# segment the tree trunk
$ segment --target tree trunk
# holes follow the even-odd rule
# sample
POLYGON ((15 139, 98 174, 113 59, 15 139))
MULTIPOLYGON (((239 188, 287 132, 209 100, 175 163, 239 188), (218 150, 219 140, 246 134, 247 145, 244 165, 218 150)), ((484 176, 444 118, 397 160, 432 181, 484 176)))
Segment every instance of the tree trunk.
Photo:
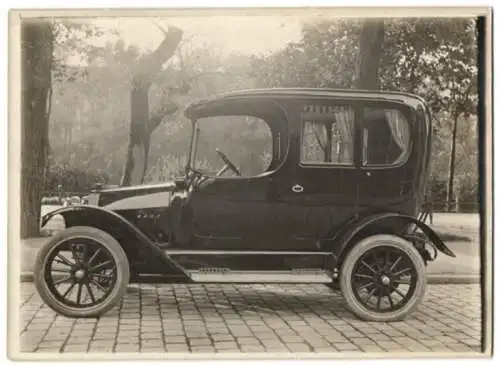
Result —
POLYGON ((121 183, 122 186, 129 186, 143 183, 147 168, 149 151, 150 139, 152 133, 161 122, 164 116, 173 113, 177 110, 177 105, 171 104, 162 107, 157 113, 150 117, 149 107, 148 91, 157 73, 161 72, 161 67, 166 61, 172 57, 182 38, 182 31, 176 28, 172 28, 167 32, 164 31, 165 38, 157 49, 150 54, 145 56, 139 60, 135 68, 130 97, 131 112, 129 143, 121 183))
POLYGON ((146 132, 145 123, 149 118, 149 111, 148 90, 149 86, 143 87, 135 81, 131 92, 130 101, 131 108, 130 111, 131 115, 129 143, 125 168, 122 180, 122 185, 129 185, 142 183, 145 173, 147 156, 146 151, 149 147, 150 135, 146 132))
MULTIPOLYGON (((368 19, 363 22, 359 45, 360 49, 356 85, 358 89, 375 90, 379 89, 380 82, 379 77, 379 69, 383 49, 385 25, 383 20, 372 19, 368 19)), ((387 137, 387 131, 380 128, 388 125, 384 120, 383 122, 377 121, 367 124, 364 130, 368 134, 369 140, 374 142, 369 145, 374 149, 376 144, 381 145, 387 137)), ((369 151, 366 152, 372 162, 384 162, 383 149, 375 150, 373 152, 369 151)), ((358 121, 358 113, 364 119, 364 109, 356 109, 356 118, 358 121)))
POLYGON ((22 73, 23 77, 22 88, 22 143, 21 206, 21 237, 25 238, 39 235, 41 203, 46 172, 46 162, 48 150, 48 126, 50 105, 47 100, 50 96, 53 43, 52 30, 50 24, 42 21, 29 21, 25 20, 22 24, 21 36, 22 44, 22 73))
POLYGON ((362 89, 378 89, 380 84, 379 79, 379 67, 383 49, 382 48, 384 40, 384 21, 368 19, 364 21, 360 38, 360 55, 357 73, 357 88, 362 89))
POLYGON ((453 199, 454 185, 455 166, 456 152, 456 139, 458 123, 459 115, 458 113, 455 113, 453 123, 451 144, 449 164, 449 170, 447 186, 446 199, 447 211, 450 211, 453 199))

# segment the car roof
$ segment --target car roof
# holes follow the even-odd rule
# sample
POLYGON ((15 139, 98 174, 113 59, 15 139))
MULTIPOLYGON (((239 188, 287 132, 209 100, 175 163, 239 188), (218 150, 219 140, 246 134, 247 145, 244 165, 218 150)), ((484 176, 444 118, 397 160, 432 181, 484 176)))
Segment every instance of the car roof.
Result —
POLYGON ((275 99, 296 98, 345 99, 354 98, 404 103, 416 108, 418 105, 425 104, 424 99, 419 96, 405 92, 351 89, 312 88, 266 88, 262 89, 253 89, 234 91, 221 94, 217 94, 211 97, 205 98, 192 103, 186 108, 184 113, 187 118, 198 118, 213 105, 226 100, 237 100, 266 97, 271 97, 275 99))

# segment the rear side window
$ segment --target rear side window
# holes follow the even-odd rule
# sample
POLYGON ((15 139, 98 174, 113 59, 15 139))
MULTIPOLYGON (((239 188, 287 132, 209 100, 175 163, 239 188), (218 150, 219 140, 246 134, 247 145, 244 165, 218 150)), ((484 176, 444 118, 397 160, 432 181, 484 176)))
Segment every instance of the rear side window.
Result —
POLYGON ((360 108, 345 104, 325 104, 312 102, 304 105, 301 114, 302 130, 300 156, 300 164, 308 165, 355 166, 354 156, 361 156, 361 165, 367 167, 387 167, 400 165, 405 162, 411 151, 410 124, 405 114, 398 109, 373 106, 360 108), (355 132, 356 120, 360 124, 361 132, 360 137, 361 141, 355 142, 355 132), (360 150, 358 155, 354 152, 356 148, 360 150), (363 114, 357 118, 355 113, 363 114))
POLYGON ((301 163, 313 165, 319 164, 334 165, 354 165, 354 136, 355 116, 354 109, 349 106, 342 106, 306 105, 301 116, 302 120, 301 163))
POLYGON ((365 108, 364 113, 362 154, 364 166, 389 166, 398 165, 405 162, 409 154, 411 146, 410 131, 410 125, 408 120, 402 112, 396 109, 370 108, 365 108))

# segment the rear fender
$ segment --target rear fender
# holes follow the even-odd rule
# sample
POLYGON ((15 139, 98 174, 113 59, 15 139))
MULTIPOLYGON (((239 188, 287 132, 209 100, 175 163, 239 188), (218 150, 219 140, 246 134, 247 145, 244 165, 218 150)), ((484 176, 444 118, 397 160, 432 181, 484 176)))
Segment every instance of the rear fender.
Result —
POLYGON ((126 219, 115 212, 94 206, 87 206, 80 205, 61 208, 43 216, 41 224, 43 228, 51 218, 57 215, 61 215, 64 219, 66 227, 79 226, 87 226, 96 228, 108 233, 118 241, 124 250, 131 264, 138 261, 141 257, 146 260, 151 259, 152 263, 157 259, 161 260, 165 266, 165 271, 174 274, 182 274, 187 276, 183 268, 170 258, 162 249, 157 246, 142 232, 126 219))
POLYGON ((391 219, 396 219, 405 221, 409 224, 414 224, 421 230, 440 252, 451 257, 455 257, 455 254, 451 251, 431 228, 423 222, 413 217, 397 213, 378 213, 356 220, 352 220, 339 230, 332 240, 336 244, 331 253, 334 255, 338 262, 342 261, 348 251, 355 243, 355 238, 364 230, 376 224, 380 225, 391 219))

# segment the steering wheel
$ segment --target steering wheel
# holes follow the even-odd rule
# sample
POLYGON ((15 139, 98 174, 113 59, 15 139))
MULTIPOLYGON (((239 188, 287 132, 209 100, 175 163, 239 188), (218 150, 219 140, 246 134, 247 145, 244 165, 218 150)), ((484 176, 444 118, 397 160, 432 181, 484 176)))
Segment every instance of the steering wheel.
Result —
POLYGON ((216 152, 221 160, 226 164, 217 174, 217 176, 219 176, 223 174, 227 169, 228 168, 232 170, 237 176, 241 176, 241 174, 239 170, 229 159, 225 154, 218 149, 216 149, 216 152))

